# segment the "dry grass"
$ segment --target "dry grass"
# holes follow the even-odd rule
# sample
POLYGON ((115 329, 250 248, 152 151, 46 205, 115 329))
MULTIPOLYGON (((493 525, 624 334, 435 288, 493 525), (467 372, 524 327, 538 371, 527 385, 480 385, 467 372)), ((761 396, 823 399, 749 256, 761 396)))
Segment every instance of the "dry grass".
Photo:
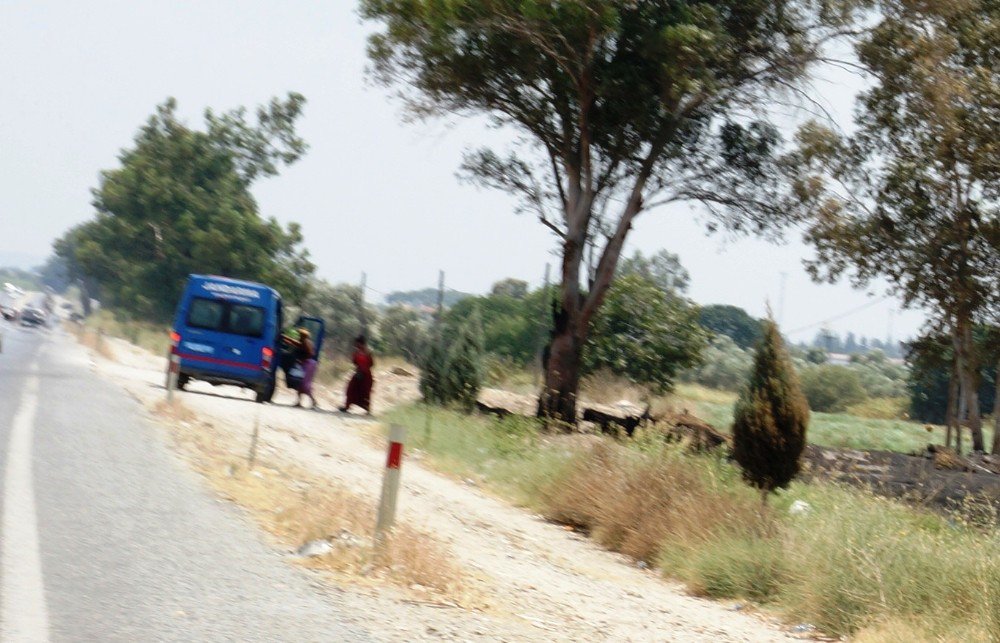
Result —
POLYGON ((602 370, 584 378, 581 382, 580 387, 579 397, 587 401, 598 404, 614 404, 620 401, 625 400, 638 404, 649 397, 645 389, 626 379, 609 372, 602 370))
POLYGON ((157 402, 153 405, 152 410, 153 414, 162 420, 168 421, 185 422, 191 422, 195 420, 196 414, 185 406, 176 396, 171 402, 164 399, 157 402))
POLYGON ((216 490, 251 512, 263 526, 283 543, 294 548, 319 539, 326 539, 334 546, 328 554, 301 560, 306 566, 335 572, 339 575, 383 579, 425 594, 454 597, 462 591, 462 575, 453 563, 450 552, 428 536, 404 524, 395 527, 384 551, 376 553, 370 538, 374 525, 375 506, 358 496, 298 469, 284 466, 279 469, 265 466, 249 471, 244 466, 213 470, 209 473, 216 490))
POLYGON ((247 510, 259 524, 283 545, 294 550, 313 540, 327 539, 333 548, 325 555, 298 559, 305 566, 330 572, 342 580, 371 584, 387 582, 423 597, 461 601, 474 600, 466 585, 467 577, 456 564, 450 551, 427 534, 408 525, 397 522, 384 550, 376 552, 372 540, 375 512, 373 503, 335 484, 299 467, 258 457, 253 471, 247 468, 248 445, 226 445, 210 423, 192 421, 194 415, 181 404, 168 405, 164 400, 155 406, 156 413, 169 422, 176 444, 219 494, 247 510))
POLYGON ((694 462, 683 460, 676 450, 665 449, 657 453, 640 452, 602 441, 580 456, 563 479, 545 491, 546 512, 549 518, 585 528, 604 546, 652 564, 661 556, 665 543, 693 543, 736 533, 752 536, 769 532, 772 528, 773 516, 748 500, 749 492, 726 490, 716 486, 694 462))
POLYGON ((111 361, 115 361, 116 357, 108 342, 102 329, 98 328, 92 328, 73 323, 69 323, 65 326, 69 332, 76 337, 77 341, 82 345, 93 350, 99 355, 111 361))
POLYGON ((85 321, 86 328, 104 333, 109 336, 123 339, 135 345, 143 348, 155 355, 165 355, 169 349, 170 344, 169 335, 169 326, 136 320, 124 320, 117 317, 110 310, 100 310, 85 321))
MULTIPOLYGON (((738 468, 719 456, 686 454, 683 446, 665 445, 647 431, 625 445, 601 438, 555 440, 506 422, 434 409, 433 430, 418 442, 431 464, 462 475, 477 475, 492 491, 525 504, 552 519, 584 528, 603 545, 658 567, 663 574, 685 582, 692 592, 715 598, 748 599, 783 614, 791 623, 811 623, 824 633, 870 641, 1000 641, 1000 533, 994 526, 995 517, 974 506, 957 515, 943 516, 837 484, 795 483, 763 506, 757 493, 742 482, 738 468), (807 513, 791 515, 788 507, 798 499, 812 507, 807 513)), ((424 435, 427 410, 421 406, 392 412, 390 420, 409 426, 414 436, 424 435)))

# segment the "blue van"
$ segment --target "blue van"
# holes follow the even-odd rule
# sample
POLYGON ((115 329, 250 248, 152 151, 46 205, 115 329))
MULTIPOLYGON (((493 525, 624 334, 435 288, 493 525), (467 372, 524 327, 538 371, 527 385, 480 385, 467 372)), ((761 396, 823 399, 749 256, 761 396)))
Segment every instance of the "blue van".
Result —
MULTIPOLYGON (((255 391, 257 402, 269 402, 274 394, 278 364, 279 336, 284 323, 281 296, 275 289, 262 284, 215 276, 190 275, 176 312, 171 338, 171 353, 180 357, 179 388, 184 388, 192 378, 215 385, 224 384, 240 386, 255 391)), ((301 317, 295 325, 310 328, 318 352, 321 347, 324 325, 321 319, 301 317)))

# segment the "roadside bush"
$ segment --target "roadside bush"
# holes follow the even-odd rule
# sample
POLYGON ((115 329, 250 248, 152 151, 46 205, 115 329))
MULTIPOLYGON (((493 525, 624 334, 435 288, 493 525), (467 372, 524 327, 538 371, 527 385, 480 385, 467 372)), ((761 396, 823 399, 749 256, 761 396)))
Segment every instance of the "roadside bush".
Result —
POLYGON ((807 485, 798 490, 813 509, 809 514, 787 522, 786 545, 790 571, 789 584, 796 589, 784 594, 791 613, 833 635, 848 635, 866 627, 900 617, 919 624, 919 634, 911 640, 995 640, 1000 627, 1000 541, 995 530, 984 532, 963 526, 961 519, 942 517, 862 492, 825 485, 807 485))
POLYGON ((773 601, 787 581, 789 571, 780 540, 773 538, 736 537, 722 538, 708 542, 702 547, 691 553, 691 588, 694 593, 714 598, 742 597, 762 603, 773 601))
POLYGON ((644 451, 601 441, 590 450, 580 453, 565 469, 565 474, 541 491, 545 515, 551 519, 586 528, 601 545, 653 564, 665 556, 672 560, 686 560, 695 545, 723 536, 751 536, 769 529, 774 517, 770 511, 760 512, 759 503, 753 503, 751 490, 732 481, 738 479, 733 468, 711 459, 687 459, 680 450, 659 445, 644 451))
POLYGON ((824 364, 805 369, 801 378, 802 389, 813 411, 832 413, 843 412, 850 406, 864 401, 868 396, 862 383, 861 376, 853 369, 843 366, 824 364))

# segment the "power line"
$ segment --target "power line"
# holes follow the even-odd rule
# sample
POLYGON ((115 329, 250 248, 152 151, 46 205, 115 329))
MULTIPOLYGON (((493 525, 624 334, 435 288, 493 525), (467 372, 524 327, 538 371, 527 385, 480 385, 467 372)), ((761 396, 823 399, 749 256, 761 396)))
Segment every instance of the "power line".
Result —
POLYGON ((786 335, 791 335, 799 332, 828 324, 845 318, 884 302, 890 299, 890 294, 869 302, 840 314, 833 317, 829 317, 814 323, 785 332, 786 335))

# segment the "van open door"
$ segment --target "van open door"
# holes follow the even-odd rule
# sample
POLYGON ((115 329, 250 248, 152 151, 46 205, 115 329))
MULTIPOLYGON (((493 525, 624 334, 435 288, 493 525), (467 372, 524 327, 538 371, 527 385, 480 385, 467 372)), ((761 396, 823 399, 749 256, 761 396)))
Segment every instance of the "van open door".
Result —
POLYGON ((295 328, 304 328, 309 331, 316 351, 316 360, 320 360, 325 331, 325 323, 323 319, 314 317, 300 316, 296 322, 295 328))
MULTIPOLYGON (((279 347, 280 355, 279 359, 281 367, 285 374, 286 385, 291 389, 297 389, 303 375, 303 370, 300 365, 294 363, 294 347, 283 344, 279 347)), ((315 357, 318 363, 320 361, 325 332, 325 323, 323 319, 314 317, 300 316, 296 321, 293 328, 303 328, 309 332, 316 351, 315 357)))

